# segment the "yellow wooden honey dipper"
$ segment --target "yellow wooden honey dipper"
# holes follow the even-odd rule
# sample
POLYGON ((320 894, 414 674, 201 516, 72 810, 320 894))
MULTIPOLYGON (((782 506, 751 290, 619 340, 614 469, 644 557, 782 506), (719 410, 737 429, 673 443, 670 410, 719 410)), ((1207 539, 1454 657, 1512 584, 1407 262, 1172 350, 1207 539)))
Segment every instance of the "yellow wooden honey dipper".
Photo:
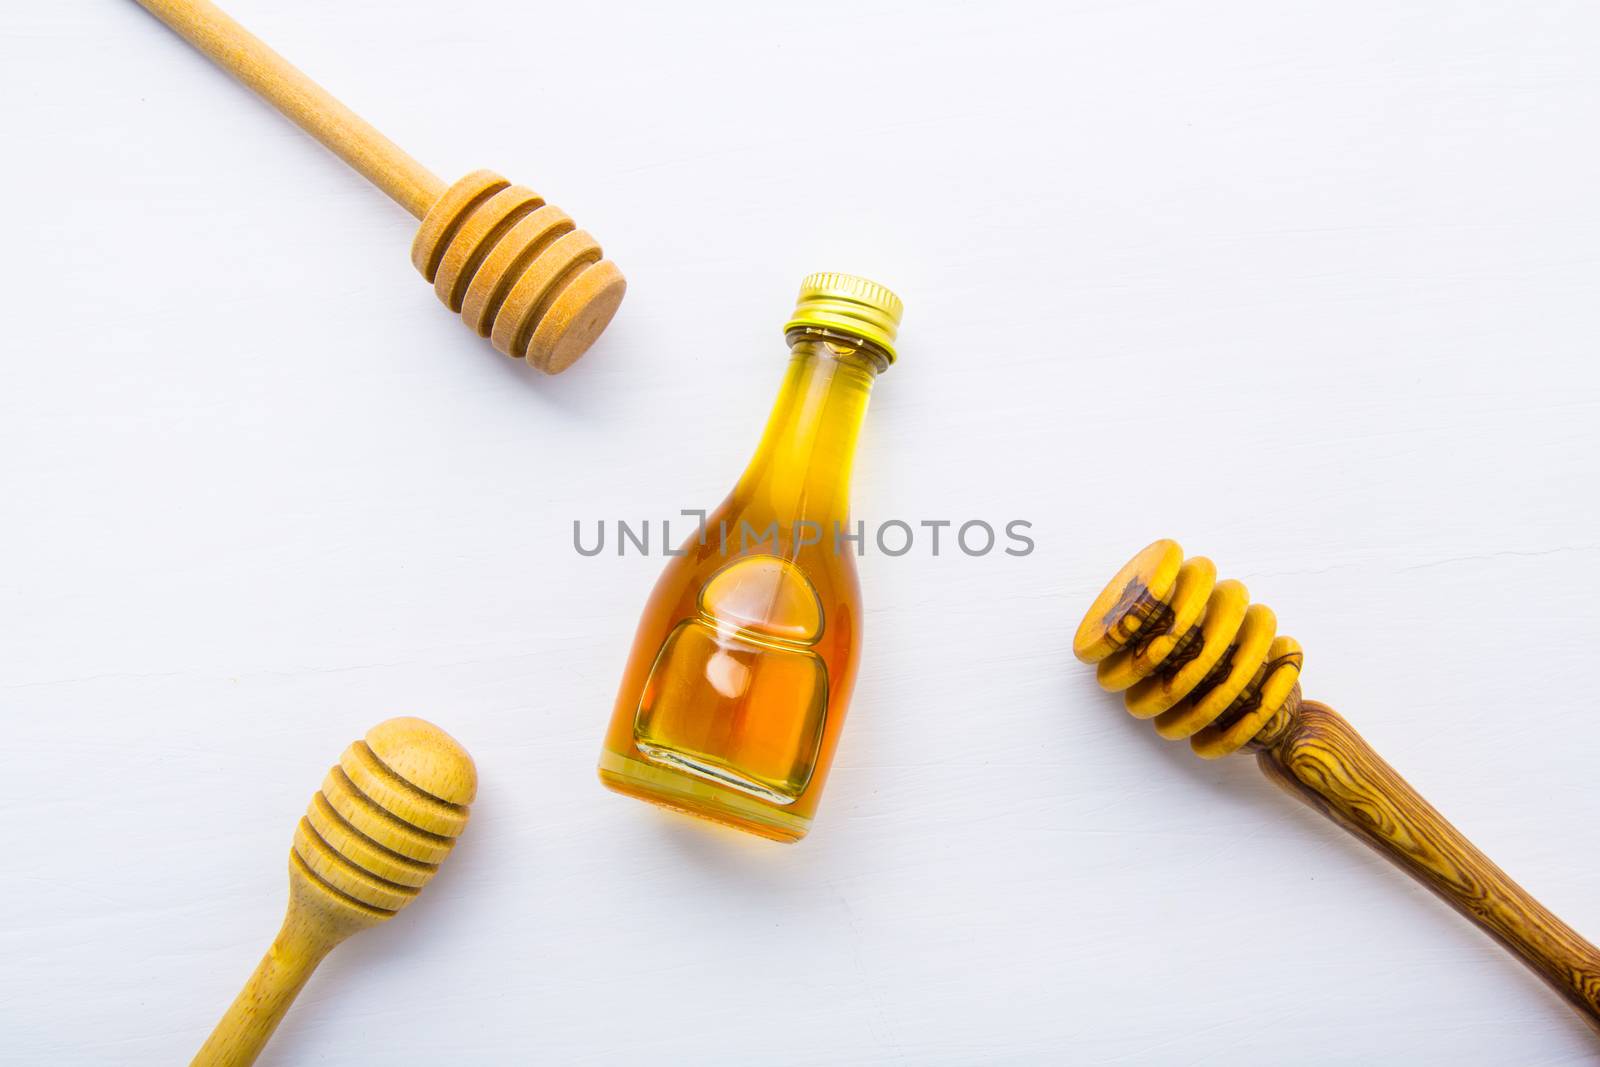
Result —
POLYGON ((476 770, 468 753, 440 728, 415 717, 387 719, 348 747, 326 777, 296 829, 289 858, 290 898, 284 923, 264 958, 194 1059, 194 1065, 247 1065, 254 1061, 319 963, 332 949, 353 933, 387 920, 412 901, 449 854, 466 823, 476 791, 476 770))
POLYGON ((421 221, 412 248, 412 261, 448 308, 501 351, 552 375, 566 369, 587 350, 613 317, 627 287, 621 273, 590 235, 576 228, 568 216, 535 193, 488 171, 475 171, 447 188, 444 182, 207 0, 138 0, 145 7, 205 55, 284 114, 421 221))
POLYGON ((1075 635, 1074 652, 1082 661, 1098 664, 1098 682, 1109 691, 1125 691, 1126 708, 1138 718, 1151 718, 1162 737, 1189 740, 1197 755, 1214 759, 1247 747, 1269 777, 1389 858, 1506 947, 1565 998, 1590 1024, 1600 1030, 1600 950, 1577 934, 1496 866, 1392 769, 1337 712, 1300 696, 1301 646, 1292 638, 1277 634, 1275 614, 1265 605, 1250 604, 1243 583, 1216 580, 1216 567, 1202 556, 1184 560, 1179 544, 1163 539, 1148 546, 1123 567, 1092 605, 1075 635))

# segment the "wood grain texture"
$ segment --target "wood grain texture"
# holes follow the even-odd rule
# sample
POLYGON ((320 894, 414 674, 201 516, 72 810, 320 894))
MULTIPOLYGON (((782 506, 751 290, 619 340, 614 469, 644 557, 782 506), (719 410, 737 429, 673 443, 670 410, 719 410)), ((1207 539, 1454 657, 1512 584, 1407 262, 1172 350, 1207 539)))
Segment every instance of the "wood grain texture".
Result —
POLYGON ((1232 580, 1215 582, 1215 567, 1202 556, 1185 561, 1178 543, 1162 538, 1143 549, 1118 571, 1088 608, 1072 645, 1078 659, 1098 664, 1097 679, 1105 689, 1126 692, 1125 704, 1133 716, 1153 719, 1157 732, 1170 739, 1188 738, 1197 756, 1215 758, 1246 748, 1254 750, 1265 772, 1393 860, 1515 953, 1595 1025, 1600 1021, 1600 953, 1495 866, 1388 766, 1341 717, 1323 705, 1303 701, 1298 680, 1305 656, 1297 640, 1276 633, 1276 617, 1264 605, 1250 604, 1244 585, 1232 580))
POLYGON ((1303 701, 1293 722, 1275 744, 1258 752, 1258 763, 1269 777, 1376 849, 1513 952, 1600 1030, 1600 951, 1536 900, 1469 841, 1373 750, 1342 716, 1321 703, 1303 701))
POLYGON ((1299 697, 1297 682, 1303 663, 1302 647, 1292 637, 1277 634, 1275 614, 1265 605, 1250 603, 1247 587, 1233 579, 1218 582, 1215 565, 1204 556, 1184 560, 1181 545, 1167 538, 1146 546, 1111 579, 1086 612, 1074 637, 1073 652, 1081 661, 1097 664, 1097 681, 1106 690, 1125 693, 1124 704, 1136 718, 1153 719, 1156 732, 1170 740, 1188 739, 1196 754, 1209 760, 1237 752, 1264 731, 1275 731, 1292 712, 1299 697))

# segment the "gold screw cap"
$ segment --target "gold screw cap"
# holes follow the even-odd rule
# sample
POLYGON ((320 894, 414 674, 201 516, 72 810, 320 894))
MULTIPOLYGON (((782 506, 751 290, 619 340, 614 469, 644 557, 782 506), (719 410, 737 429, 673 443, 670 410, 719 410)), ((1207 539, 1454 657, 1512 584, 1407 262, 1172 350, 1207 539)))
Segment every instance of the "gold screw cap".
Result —
POLYGON ((786 334, 793 330, 818 329, 835 331, 859 338, 880 347, 892 362, 896 357, 894 344, 903 311, 902 300, 886 287, 863 277, 833 272, 820 272, 806 277, 802 282, 794 313, 783 329, 786 334))

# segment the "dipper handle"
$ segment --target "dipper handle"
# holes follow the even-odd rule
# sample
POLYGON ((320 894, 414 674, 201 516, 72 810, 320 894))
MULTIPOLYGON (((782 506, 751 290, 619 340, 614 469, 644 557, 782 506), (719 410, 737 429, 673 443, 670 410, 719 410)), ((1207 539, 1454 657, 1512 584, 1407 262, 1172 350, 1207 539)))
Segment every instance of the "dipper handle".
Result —
POLYGON ((144 8, 270 104, 337 155, 419 220, 445 190, 445 182, 338 100, 215 5, 204 0, 138 0, 144 8))
POLYGON ((281 112, 420 220, 445 190, 446 183, 208 0, 137 0, 143 6, 210 59, 281 112))
POLYGON ((194 1059, 190 1067, 246 1067, 253 1064, 317 966, 345 935, 330 930, 326 925, 313 921, 293 904, 271 946, 194 1059))
POLYGON ((1267 776, 1378 851, 1511 951, 1600 1030, 1600 951, 1536 900, 1468 840, 1396 772, 1341 715, 1321 703, 1303 700, 1286 730, 1258 753, 1258 763, 1267 776))

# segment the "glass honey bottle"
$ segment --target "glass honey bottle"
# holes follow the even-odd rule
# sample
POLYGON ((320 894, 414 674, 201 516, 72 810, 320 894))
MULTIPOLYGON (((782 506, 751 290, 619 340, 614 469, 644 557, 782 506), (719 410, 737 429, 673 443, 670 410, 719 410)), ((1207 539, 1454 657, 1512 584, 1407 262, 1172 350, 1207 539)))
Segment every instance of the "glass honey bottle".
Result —
POLYGON ((839 738, 859 659, 862 615, 855 559, 861 540, 848 521, 849 480, 856 443, 874 378, 892 363, 902 301, 886 288, 863 278, 826 272, 806 277, 785 334, 792 356, 757 451, 730 494, 668 564, 649 598, 629 656, 598 768, 602 783, 616 791, 782 841, 796 841, 808 832, 839 738))

